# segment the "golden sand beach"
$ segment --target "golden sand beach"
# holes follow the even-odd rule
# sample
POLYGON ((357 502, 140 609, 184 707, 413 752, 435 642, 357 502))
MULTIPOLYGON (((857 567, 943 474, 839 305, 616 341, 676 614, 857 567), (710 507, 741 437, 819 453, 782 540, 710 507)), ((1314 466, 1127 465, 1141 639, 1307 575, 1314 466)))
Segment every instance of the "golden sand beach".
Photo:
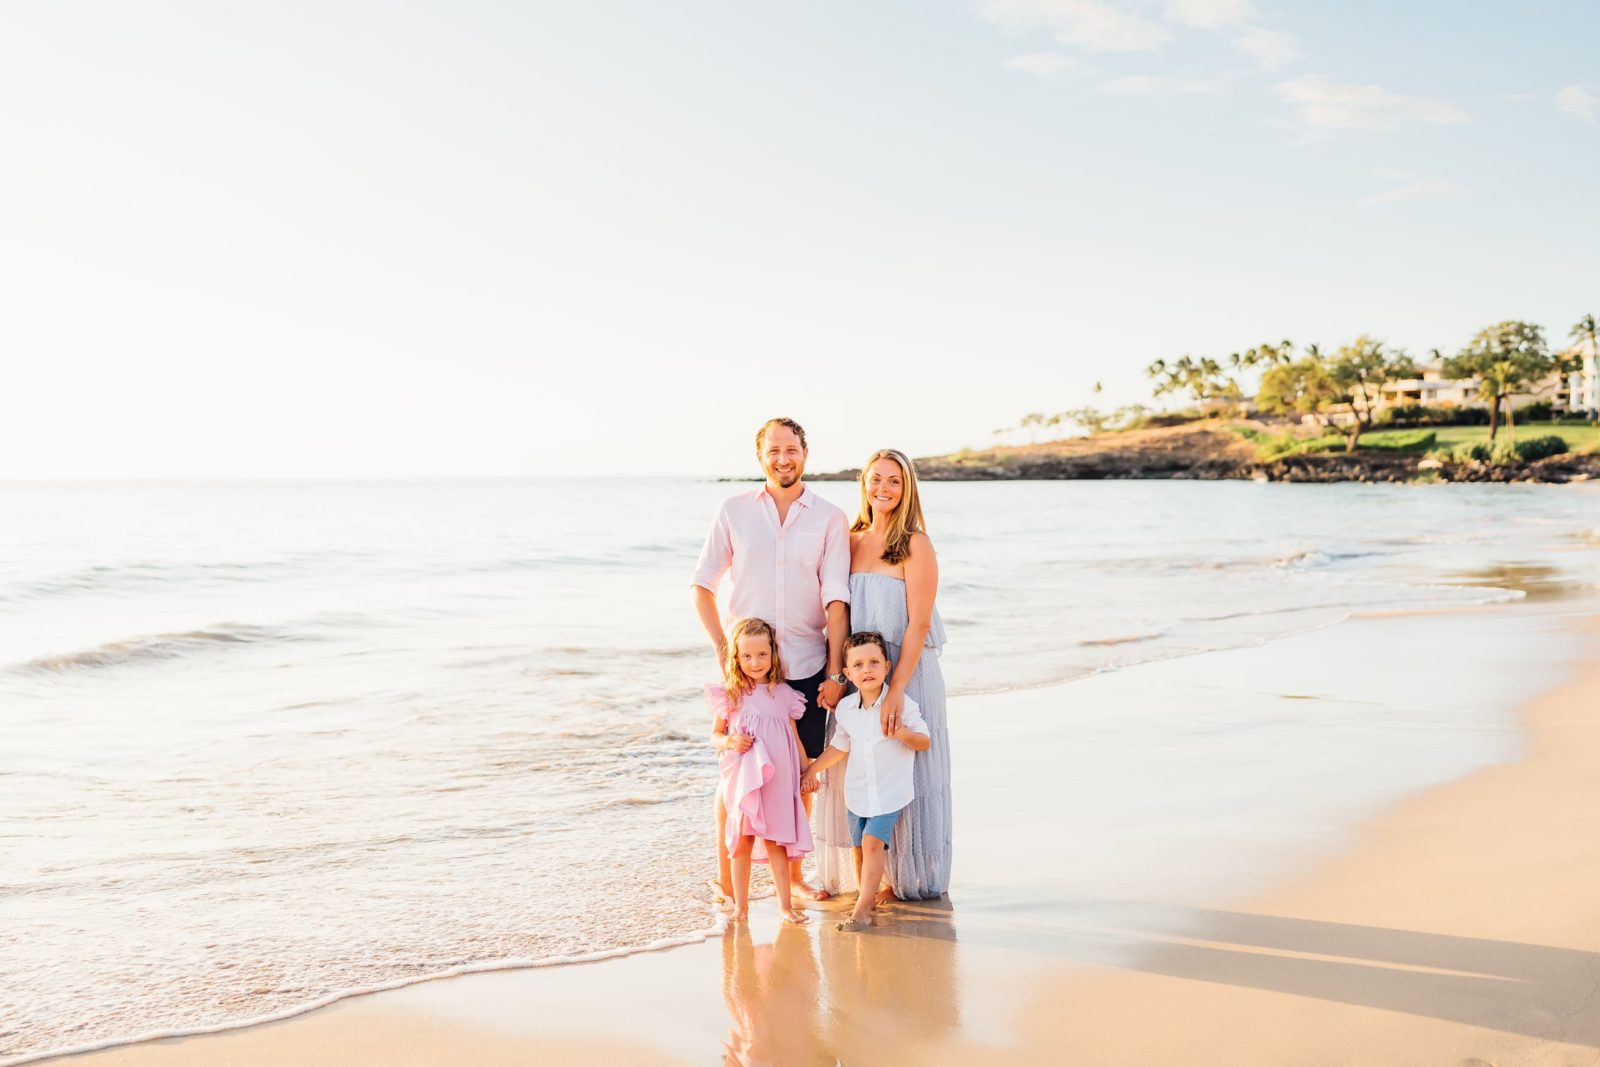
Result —
MULTIPOLYGON (((774 1063, 1085 1064, 1591 1064, 1600 1057, 1600 842, 1591 825, 1600 800, 1600 617, 1568 615, 1536 622, 1584 651, 1550 676, 1547 691, 1519 708, 1523 755, 1399 800, 1353 829, 1306 827, 1305 839, 1266 858, 1233 894, 1183 876, 1147 899, 1076 899, 1049 887, 1074 884, 1071 869, 1045 880, 1055 849, 1048 812, 1007 801, 1006 785, 1042 746, 1009 744, 967 723, 957 785, 967 811, 956 865, 974 884, 964 905, 959 874, 953 901, 897 906, 888 927, 863 936, 836 932, 823 911, 809 929, 779 928, 770 907, 709 942, 584 965, 470 975, 357 998, 289 1020, 208 1036, 161 1040, 55 1061, 75 1067, 304 1064, 774 1063)), ((1365 673, 1370 687, 1384 650, 1410 641, 1424 663, 1444 646, 1426 644, 1440 618, 1359 619, 1336 629, 1225 654, 1224 662, 1121 671, 1096 685, 1125 694, 1186 679, 1196 707, 1227 707, 1288 658, 1313 689, 1365 673)), ((1025 727, 1048 748, 1048 718, 1059 703, 1091 691, 1075 686, 963 699, 952 710, 1025 727)), ((1524 608, 1479 610, 1454 616, 1452 627, 1529 626, 1524 608)), ((1451 669, 1480 672, 1516 669, 1480 659, 1451 669)), ((1044 786, 1071 795, 1069 782, 1044 786)))

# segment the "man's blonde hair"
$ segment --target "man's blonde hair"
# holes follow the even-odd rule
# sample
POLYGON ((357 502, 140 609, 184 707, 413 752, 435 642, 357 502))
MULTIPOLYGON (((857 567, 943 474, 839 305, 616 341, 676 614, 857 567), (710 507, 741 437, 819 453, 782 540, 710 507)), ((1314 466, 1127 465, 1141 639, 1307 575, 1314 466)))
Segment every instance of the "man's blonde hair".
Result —
POLYGON ((775 426, 783 426, 792 431, 797 437, 803 450, 807 449, 805 432, 799 423, 792 419, 784 417, 778 417, 767 420, 758 430, 755 439, 755 446, 757 454, 761 453, 765 436, 769 429, 775 426))

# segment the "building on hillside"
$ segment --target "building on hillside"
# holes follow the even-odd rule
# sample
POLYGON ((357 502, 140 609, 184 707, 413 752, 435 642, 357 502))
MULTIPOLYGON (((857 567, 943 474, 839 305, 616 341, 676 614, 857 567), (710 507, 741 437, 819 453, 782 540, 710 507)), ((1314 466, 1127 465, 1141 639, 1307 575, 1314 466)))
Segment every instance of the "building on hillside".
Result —
MULTIPOLYGON (((1385 383, 1379 408, 1407 404, 1450 407, 1486 407, 1478 392, 1480 378, 1451 379, 1444 377, 1442 363, 1434 362, 1419 365, 1420 377, 1385 383)), ((1508 406, 1514 408, 1540 401, 1548 402, 1558 409, 1567 406, 1572 390, 1570 383, 1557 373, 1545 380, 1511 394, 1507 399, 1508 406)))
POLYGON ((1420 404, 1430 406, 1476 406, 1481 404, 1478 395, 1479 379, 1450 379, 1443 376, 1442 363, 1436 362, 1419 365, 1419 377, 1385 383, 1379 408, 1404 404, 1420 404))
MULTIPOLYGON (((1512 410, 1537 402, 1549 403, 1556 413, 1586 414, 1592 418, 1600 415, 1600 353, 1593 339, 1586 339, 1561 354, 1579 359, 1579 368, 1567 374, 1556 373, 1541 382, 1511 394, 1504 404, 1512 410)), ((1385 409, 1405 405, 1440 407, 1482 408, 1487 406, 1479 394, 1480 378, 1451 379, 1444 376, 1442 361, 1418 365, 1419 377, 1385 383, 1374 409, 1375 415, 1385 409)), ((1355 418, 1354 404, 1345 404, 1324 415, 1333 425, 1349 425, 1355 418)), ((1308 425, 1318 424, 1319 416, 1306 415, 1301 418, 1308 425)))
POLYGON ((1594 338, 1586 338, 1563 354, 1580 359, 1580 366, 1567 376, 1566 405, 1567 411, 1587 413, 1592 417, 1600 415, 1600 355, 1594 338))

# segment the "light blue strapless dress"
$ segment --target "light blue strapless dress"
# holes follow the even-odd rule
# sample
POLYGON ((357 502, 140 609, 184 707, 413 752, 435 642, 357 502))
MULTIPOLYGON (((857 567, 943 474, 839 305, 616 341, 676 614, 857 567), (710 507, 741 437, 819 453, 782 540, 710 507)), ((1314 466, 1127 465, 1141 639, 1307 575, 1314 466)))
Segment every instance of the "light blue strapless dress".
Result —
MULTIPOLYGON (((936 607, 926 644, 906 691, 928 724, 932 743, 929 751, 916 753, 913 774, 915 797, 898 821, 888 860, 889 879, 902 899, 928 899, 947 892, 951 867, 952 817, 946 695, 938 657, 947 635, 936 607)), ((834 893, 856 889, 842 773, 829 773, 815 805, 814 826, 818 875, 823 887, 834 893)), ((850 632, 876 630, 886 639, 891 662, 898 663, 908 620, 905 583, 901 578, 859 571, 850 576, 850 632)), ((831 741, 835 721, 830 715, 826 732, 831 741)))

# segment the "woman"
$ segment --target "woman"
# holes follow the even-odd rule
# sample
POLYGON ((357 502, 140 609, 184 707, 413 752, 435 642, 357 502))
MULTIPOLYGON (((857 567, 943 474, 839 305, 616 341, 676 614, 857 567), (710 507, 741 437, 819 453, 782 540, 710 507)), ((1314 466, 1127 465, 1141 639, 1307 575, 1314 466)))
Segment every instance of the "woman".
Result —
MULTIPOLYGON (((877 630, 887 639, 893 668, 881 707, 886 730, 896 728, 907 695, 916 703, 930 729, 932 748, 916 754, 913 774, 915 797, 897 824, 888 860, 887 886, 879 899, 926 899, 942 895, 948 888, 951 859, 950 759, 945 690, 937 656, 945 641, 945 631, 934 604, 938 580, 937 558, 925 530, 915 471, 911 460, 898 450, 886 449, 872 454, 860 475, 860 511, 851 528, 850 622, 852 631, 877 630)), ((842 774, 829 774, 816 809, 817 865, 824 888, 833 893, 853 888, 855 873, 846 817, 842 774)))

